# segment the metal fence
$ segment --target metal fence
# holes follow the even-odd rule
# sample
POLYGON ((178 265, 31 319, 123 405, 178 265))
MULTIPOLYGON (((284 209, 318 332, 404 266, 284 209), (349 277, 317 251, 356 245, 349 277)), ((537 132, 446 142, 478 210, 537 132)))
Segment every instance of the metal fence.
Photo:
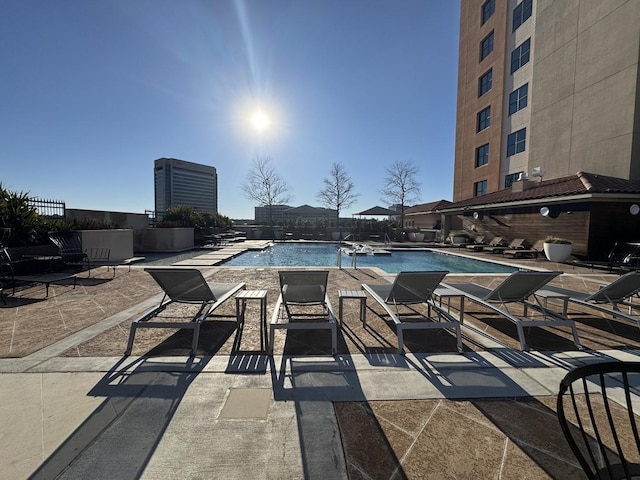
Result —
POLYGON ((66 207, 65 202, 56 200, 43 199, 35 197, 29 198, 29 205, 33 208, 35 208, 40 215, 51 218, 65 218, 65 209, 66 207))

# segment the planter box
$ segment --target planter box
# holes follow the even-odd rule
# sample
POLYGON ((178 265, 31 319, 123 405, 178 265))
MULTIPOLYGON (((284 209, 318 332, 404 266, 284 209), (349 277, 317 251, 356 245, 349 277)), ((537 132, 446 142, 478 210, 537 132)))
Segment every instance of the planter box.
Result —
POLYGON ((545 255, 549 261, 558 263, 566 261, 572 253, 572 244, 545 243, 543 245, 545 255))
POLYGON ((139 230, 135 232, 135 250, 146 252, 177 252, 189 250, 194 248, 194 228, 148 228, 150 229, 139 230))
POLYGON ((99 252, 109 249, 109 261, 118 261, 133 257, 133 230, 129 229, 110 229, 106 230, 80 230, 79 232, 81 239, 82 247, 88 254, 90 258, 103 257, 98 253, 94 256, 91 252, 99 252))

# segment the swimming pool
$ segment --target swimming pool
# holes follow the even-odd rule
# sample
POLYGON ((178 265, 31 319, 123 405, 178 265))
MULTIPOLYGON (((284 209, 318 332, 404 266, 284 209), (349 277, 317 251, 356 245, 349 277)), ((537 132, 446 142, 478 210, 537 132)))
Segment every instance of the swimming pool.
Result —
MULTIPOLYGON (((397 273, 401 271, 446 270, 452 273, 510 273, 517 270, 516 268, 489 262, 461 257, 433 251, 392 251, 391 255, 357 255, 357 268, 377 267, 389 273, 397 273)), ((316 266, 325 267, 336 266, 339 244, 335 243, 278 243, 262 251, 250 251, 242 254, 224 263, 225 266, 251 266, 272 267, 295 266, 316 266)), ((342 253, 342 267, 351 267, 351 257, 342 253)))

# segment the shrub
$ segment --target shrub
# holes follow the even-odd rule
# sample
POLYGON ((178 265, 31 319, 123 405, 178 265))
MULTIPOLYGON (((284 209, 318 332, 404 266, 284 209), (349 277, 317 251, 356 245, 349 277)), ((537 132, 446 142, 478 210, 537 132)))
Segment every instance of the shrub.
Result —
POLYGON ((7 227, 12 229, 12 239, 8 246, 28 246, 38 244, 43 234, 46 236, 46 229, 42 218, 34 207, 30 203, 30 198, 26 192, 13 192, 6 189, 0 183, 0 227, 7 227))
POLYGON ((549 236, 544 241, 545 243, 564 244, 573 244, 570 240, 557 237, 549 236))

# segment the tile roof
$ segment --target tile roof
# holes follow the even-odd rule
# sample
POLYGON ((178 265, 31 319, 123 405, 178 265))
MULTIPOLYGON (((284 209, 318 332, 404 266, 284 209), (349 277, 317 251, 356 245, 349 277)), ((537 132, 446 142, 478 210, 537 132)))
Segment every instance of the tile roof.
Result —
POLYGON ((405 214, 418 213, 427 213, 436 212, 453 204, 451 201, 445 200, 440 200, 438 201, 430 202, 416 205, 405 209, 405 214))
POLYGON ((519 202, 554 197, 565 197, 578 195, 601 194, 640 194, 640 181, 634 180, 629 180, 597 174, 578 172, 577 174, 540 181, 534 180, 528 180, 535 183, 528 188, 515 192, 510 188, 453 203, 441 209, 452 209, 485 205, 519 202))

